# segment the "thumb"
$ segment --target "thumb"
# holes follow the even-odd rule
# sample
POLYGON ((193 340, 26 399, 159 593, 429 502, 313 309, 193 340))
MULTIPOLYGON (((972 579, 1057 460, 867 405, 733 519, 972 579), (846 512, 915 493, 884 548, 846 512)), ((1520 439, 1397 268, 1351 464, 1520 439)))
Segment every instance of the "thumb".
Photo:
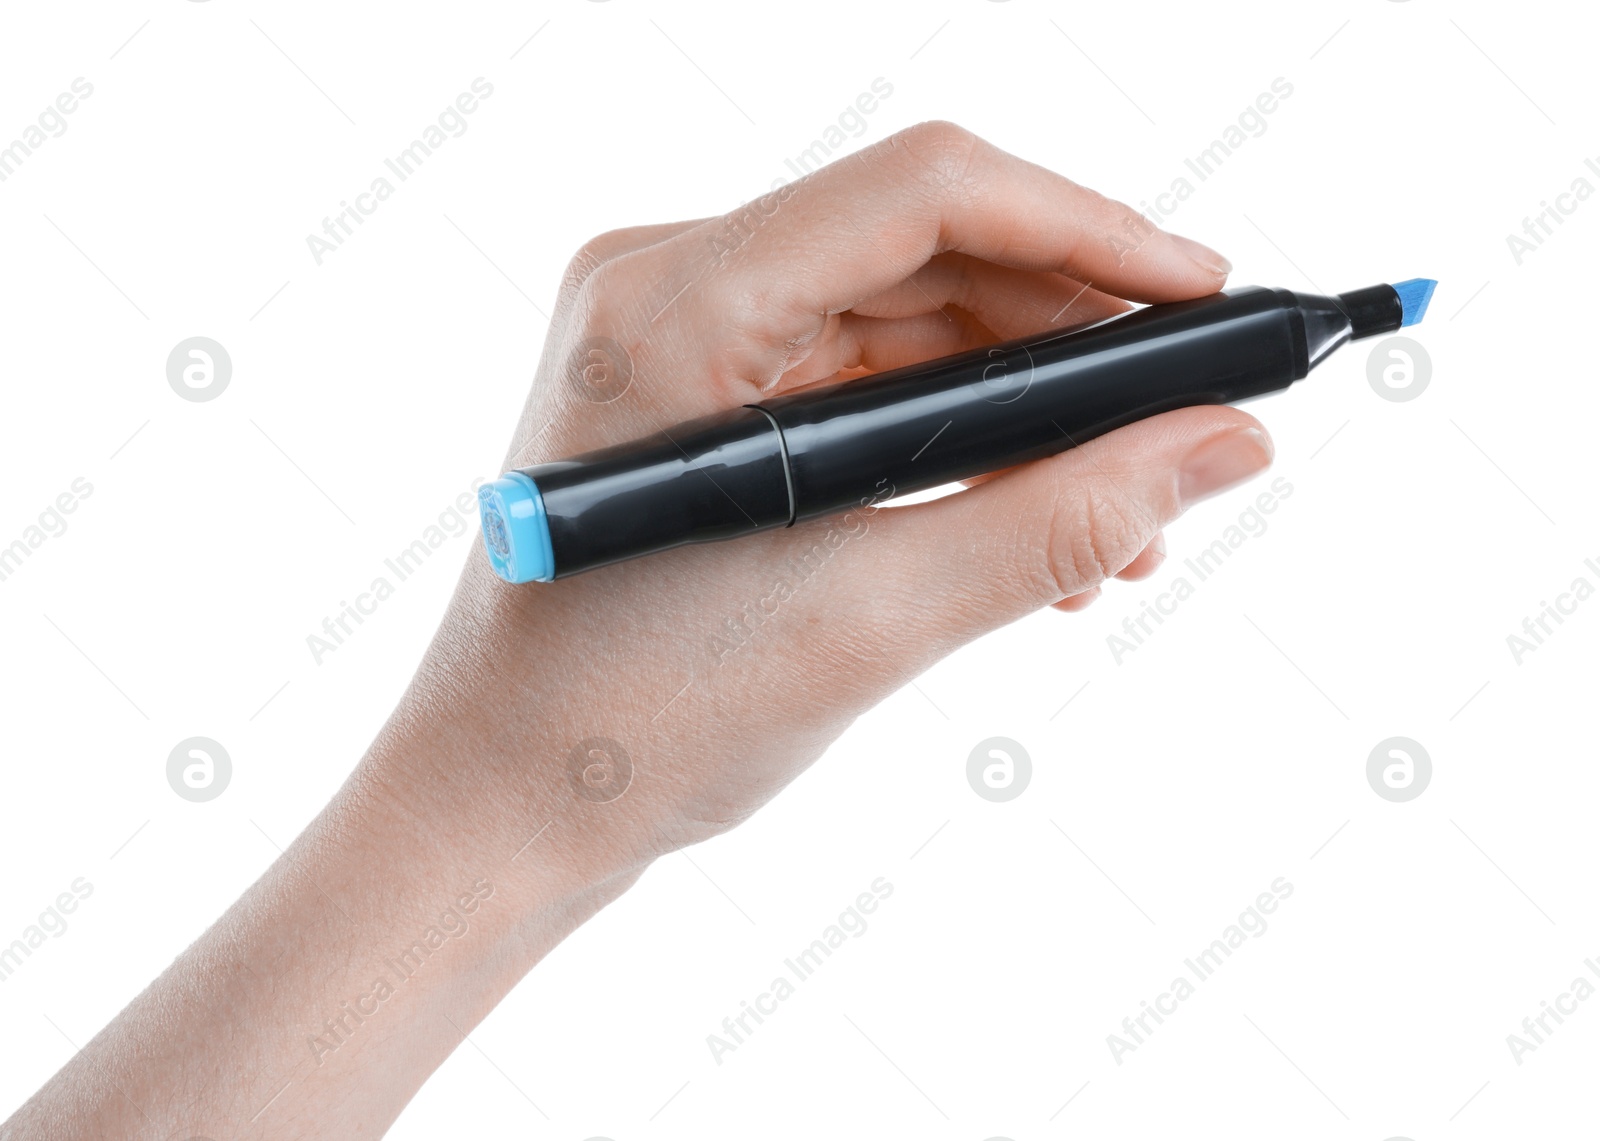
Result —
POLYGON ((1038 609, 1093 588, 1131 564, 1161 530, 1191 505, 1265 470, 1274 454, 1268 437, 1255 418, 1230 407, 1199 407, 1174 411, 1130 425, 1061 454, 1013 470, 973 488, 919 506, 877 510, 869 525, 876 534, 849 572, 863 577, 845 595, 878 599, 877 612, 896 626, 895 640, 903 645, 922 636, 936 656, 1038 609), (884 606, 885 595, 919 600, 922 605, 884 606))

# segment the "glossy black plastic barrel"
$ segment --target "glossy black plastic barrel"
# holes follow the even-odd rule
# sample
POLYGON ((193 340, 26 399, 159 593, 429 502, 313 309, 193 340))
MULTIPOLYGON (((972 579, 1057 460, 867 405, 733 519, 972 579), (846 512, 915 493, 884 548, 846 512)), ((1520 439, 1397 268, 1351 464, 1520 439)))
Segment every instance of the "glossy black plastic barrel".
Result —
POLYGON ((1022 338, 857 380, 804 391, 668 430, 659 437, 523 470, 540 489, 550 526, 556 577, 687 543, 729 538, 923 490, 1051 455, 1143 418, 1188 405, 1233 403, 1285 388, 1347 339, 1399 329, 1403 307, 1393 287, 1382 285, 1330 298, 1256 286, 1140 309, 1094 324, 1022 338))
POLYGON ((572 458, 519 469, 537 484, 549 524, 556 578, 688 543, 726 539, 791 522, 792 511, 779 436, 769 417, 748 407, 675 426, 650 438, 572 458))
POLYGON ((1019 339, 858 380, 763 402, 784 431, 799 519, 828 514, 874 498, 926 489, 1054 454, 1142 418, 1188 405, 1230 403, 1285 387, 1308 372, 1305 326, 1297 296, 1288 291, 1252 287, 1189 301, 1149 307, 1084 328, 1019 339))

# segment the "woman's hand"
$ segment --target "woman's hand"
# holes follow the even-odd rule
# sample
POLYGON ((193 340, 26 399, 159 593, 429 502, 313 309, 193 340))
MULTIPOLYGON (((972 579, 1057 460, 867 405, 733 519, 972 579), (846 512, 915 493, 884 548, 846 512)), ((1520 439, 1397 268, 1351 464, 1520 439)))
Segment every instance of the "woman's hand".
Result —
MULTIPOLYGON (((532 965, 660 855, 741 822, 819 756, 855 717, 964 643, 1044 606, 1081 607, 1108 577, 1147 574, 1160 562, 1159 531, 1188 505, 1265 467, 1271 448, 1254 419, 1227 406, 1170 412, 924 505, 861 510, 724 544, 685 548, 549 584, 507 586, 476 549, 412 686, 344 789, 270 870, 0 1130, 0 1137, 369 1137, 381 1134, 425 1080, 532 965)), ((522 466, 648 435, 673 423, 811 383, 899 366, 991 341, 1112 314, 1127 303, 1191 298, 1219 289, 1229 266, 1209 249, 1159 231, 1134 212, 941 122, 916 126, 722 218, 613 232, 587 245, 568 270, 535 385, 504 465, 522 466)))
MULTIPOLYGON (((1160 530, 1189 504, 1266 466, 1271 448, 1255 419, 1228 407, 1174 411, 920 507, 860 510, 723 544, 688 548, 547 584, 507 586, 473 557, 411 703, 376 755, 416 753, 406 734, 447 716, 457 764, 604 845, 574 856, 615 873, 738 824, 812 762, 857 716, 964 643, 1046 605, 1073 610, 1091 601, 1106 577, 1148 574, 1161 562, 1160 530), (449 712, 425 698, 449 693, 449 712)), ((1215 252, 1159 230, 1130 209, 1004 152, 950 123, 923 123, 720 218, 615 231, 586 245, 567 272, 538 375, 503 467, 526 466, 653 434, 676 423, 814 383, 853 377, 1127 309, 1125 300, 1172 301, 1215 292, 1231 267, 1215 252)), ((473 787, 451 811, 473 812, 473 787)))

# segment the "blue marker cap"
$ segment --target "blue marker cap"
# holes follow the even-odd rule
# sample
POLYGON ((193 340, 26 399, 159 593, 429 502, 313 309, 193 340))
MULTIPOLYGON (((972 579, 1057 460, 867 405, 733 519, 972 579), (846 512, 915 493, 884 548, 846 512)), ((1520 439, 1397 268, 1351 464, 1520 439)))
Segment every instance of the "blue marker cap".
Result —
POLYGON ((486 549, 495 574, 509 582, 551 581, 555 575, 551 537, 542 497, 534 481, 520 472, 513 471, 481 486, 478 492, 480 516, 486 549))

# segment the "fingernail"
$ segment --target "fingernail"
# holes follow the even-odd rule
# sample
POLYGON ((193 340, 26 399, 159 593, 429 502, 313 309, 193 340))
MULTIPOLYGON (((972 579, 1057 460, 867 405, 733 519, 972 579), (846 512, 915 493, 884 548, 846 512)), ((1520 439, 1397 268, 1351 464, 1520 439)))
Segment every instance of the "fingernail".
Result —
POLYGON ((1191 260, 1211 272, 1221 275, 1227 275, 1233 268, 1231 262, 1219 253, 1192 239, 1176 234, 1169 234, 1172 240, 1191 260))
POLYGON ((1202 500, 1240 483, 1267 467, 1273 456, 1273 448, 1267 435, 1251 426, 1212 439, 1201 445, 1188 455, 1181 466, 1179 476, 1179 497, 1184 510, 1202 500))

